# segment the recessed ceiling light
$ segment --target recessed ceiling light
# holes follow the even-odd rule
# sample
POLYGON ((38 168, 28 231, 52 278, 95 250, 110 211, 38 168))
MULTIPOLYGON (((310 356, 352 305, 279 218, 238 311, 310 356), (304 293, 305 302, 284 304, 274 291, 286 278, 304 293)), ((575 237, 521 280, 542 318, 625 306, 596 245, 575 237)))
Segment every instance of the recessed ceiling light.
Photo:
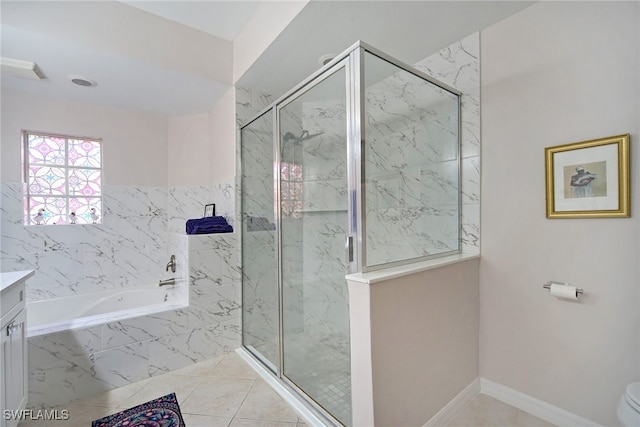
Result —
POLYGON ((87 87, 93 87, 97 86, 97 82, 94 81, 78 75, 70 75, 66 77, 73 83, 80 86, 87 87))

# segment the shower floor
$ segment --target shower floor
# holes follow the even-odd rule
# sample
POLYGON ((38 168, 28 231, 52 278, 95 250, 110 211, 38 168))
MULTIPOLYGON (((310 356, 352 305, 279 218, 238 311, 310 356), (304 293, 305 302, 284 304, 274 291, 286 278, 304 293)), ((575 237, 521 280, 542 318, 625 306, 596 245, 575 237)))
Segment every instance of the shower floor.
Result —
POLYGON ((351 425, 351 400, 350 351, 348 336, 340 334, 330 334, 318 332, 301 333, 290 333, 285 336, 284 375, 305 391, 308 395, 336 418, 346 425, 351 425))

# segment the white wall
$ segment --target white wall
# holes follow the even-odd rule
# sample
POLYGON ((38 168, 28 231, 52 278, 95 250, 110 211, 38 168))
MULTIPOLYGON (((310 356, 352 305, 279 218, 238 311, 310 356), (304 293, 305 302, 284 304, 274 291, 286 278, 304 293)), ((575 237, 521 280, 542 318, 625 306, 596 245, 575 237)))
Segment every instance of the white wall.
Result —
POLYGON ((2 181, 21 181, 21 130, 27 130, 99 138, 103 139, 103 185, 129 185, 166 186, 168 177, 167 170, 167 117, 162 115, 135 112, 74 102, 62 101, 2 88, 1 94, 2 108, 1 129, 2 181))
POLYGON ((250 67, 257 59, 306 5, 309 0, 272 1, 261 2, 252 16, 234 42, 233 49, 233 82, 235 83, 250 67))
POLYGON ((640 380, 639 257, 639 223, 640 151, 636 147, 639 142, 640 11, 638 2, 541 2, 481 32, 482 116, 482 258, 480 266, 480 375, 603 425, 616 425, 615 406, 627 383, 640 380), (545 147, 621 134, 631 133, 632 217, 628 219, 545 219, 545 147), (567 281, 585 290, 585 296, 577 302, 554 299, 541 286, 549 280, 567 281))
POLYGON ((210 162, 209 125, 209 114, 200 114, 196 115, 170 117, 168 121, 168 180, 169 186, 182 186, 205 185, 210 183, 211 169, 210 162))
POLYGON ((202 114, 185 116, 176 116, 168 118, 168 145, 169 185, 175 187, 211 185, 233 178, 235 174, 235 141, 236 137, 235 116, 235 89, 231 88, 222 98, 211 112, 202 114))
POLYGON ((236 90, 232 87, 220 100, 210 114, 210 127, 209 131, 210 145, 210 162, 212 183, 217 183, 234 177, 235 173, 236 127, 235 108, 236 98, 236 90))

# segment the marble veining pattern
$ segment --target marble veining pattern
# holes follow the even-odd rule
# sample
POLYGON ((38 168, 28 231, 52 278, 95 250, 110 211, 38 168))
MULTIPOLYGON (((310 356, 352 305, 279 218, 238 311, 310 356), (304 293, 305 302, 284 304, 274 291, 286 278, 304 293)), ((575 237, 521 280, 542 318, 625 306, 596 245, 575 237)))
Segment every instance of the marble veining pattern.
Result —
POLYGON ((167 257, 166 191, 156 187, 104 186, 104 203, 103 224, 69 225, 24 226, 22 222, 22 183, 3 182, 1 186, 2 191, 1 268, 5 271, 24 269, 35 269, 38 273, 28 282, 27 301, 65 296, 94 291, 152 283, 158 280, 162 273, 162 263, 167 257))
POLYGON ((209 186, 164 188, 160 187, 104 186, 103 223, 94 225, 24 226, 22 215, 22 183, 2 182, 0 205, 1 267, 3 271, 33 269, 38 273, 28 281, 27 300, 32 301, 109 289, 155 283, 162 278, 174 277, 187 285, 167 290, 173 294, 190 293, 191 307, 150 314, 141 309, 135 318, 110 321, 107 314, 103 325, 82 326, 82 322, 77 322, 78 329, 47 334, 29 338, 29 406, 36 408, 47 408, 166 372, 231 351, 240 346, 240 275, 238 246, 235 234, 188 236, 184 234, 185 219, 201 217, 204 203, 216 203, 217 214, 227 216, 232 224, 235 213, 235 183, 233 179, 209 186), (178 268, 174 275, 164 269, 170 254, 176 255, 178 268))
POLYGON ((240 283, 236 234, 218 235, 172 235, 171 239, 177 246, 181 242, 186 251, 178 256, 178 260, 186 258, 186 265, 178 261, 177 277, 189 276, 190 307, 111 322, 101 325, 29 338, 30 393, 29 406, 37 408, 49 407, 147 378, 233 351, 240 346, 240 283))
MULTIPOLYGON (((458 109, 456 97, 437 87, 404 71, 394 70, 391 65, 372 56, 366 58, 365 65, 374 68, 388 68, 389 78, 368 83, 365 91, 366 103, 365 147, 364 152, 366 166, 366 264, 372 266, 394 261, 451 252, 458 249, 458 170, 457 125, 458 109)), ((451 86, 459 85, 462 80, 458 80, 460 69, 471 68, 450 61, 457 46, 452 46, 434 56, 446 60, 434 61, 425 60, 431 67, 424 71, 437 77, 455 73, 451 86)), ((463 182, 463 193, 468 201, 470 193, 465 191, 463 182)))
POLYGON ((219 182, 212 186, 170 187, 168 191, 167 212, 168 210, 168 228, 170 232, 179 233, 185 233, 185 225, 187 220, 201 218, 204 216, 204 205, 214 203, 216 210, 216 215, 225 217, 230 225, 234 226, 235 220, 235 182, 233 178, 219 182))
POLYGON ((462 225, 461 236, 463 253, 479 253, 480 243, 480 111, 480 43, 479 34, 477 32, 414 64, 416 68, 457 89, 462 92, 461 103, 461 155, 463 159, 462 172, 462 225))

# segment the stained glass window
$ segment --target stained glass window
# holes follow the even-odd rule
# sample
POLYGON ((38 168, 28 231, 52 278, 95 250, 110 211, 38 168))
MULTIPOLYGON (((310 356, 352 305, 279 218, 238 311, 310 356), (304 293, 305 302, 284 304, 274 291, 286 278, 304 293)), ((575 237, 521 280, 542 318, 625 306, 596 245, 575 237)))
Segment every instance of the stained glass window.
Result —
POLYGON ((100 223, 102 219, 101 166, 101 142, 97 140, 24 132, 24 178, 26 182, 24 198, 24 225, 49 224, 79 224, 100 223))
POLYGON ((303 204, 303 176, 301 166, 293 163, 282 162, 280 170, 281 183, 281 208, 282 214, 286 217, 297 218, 301 218, 301 211, 303 204))

